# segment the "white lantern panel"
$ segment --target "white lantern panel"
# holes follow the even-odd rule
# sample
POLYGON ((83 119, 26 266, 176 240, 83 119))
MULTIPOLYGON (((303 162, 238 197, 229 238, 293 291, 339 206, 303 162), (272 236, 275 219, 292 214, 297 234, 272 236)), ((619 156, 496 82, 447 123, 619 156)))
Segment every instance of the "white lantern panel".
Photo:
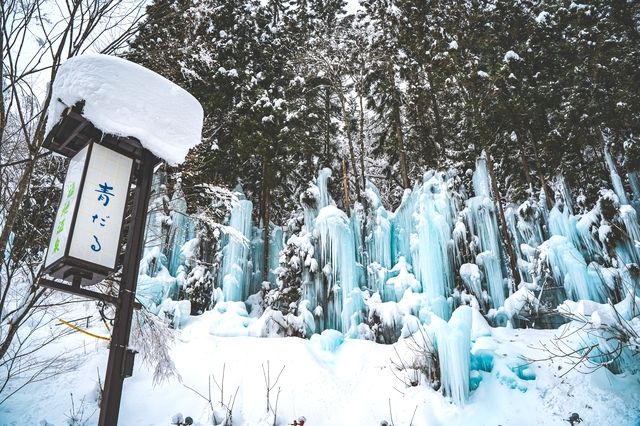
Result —
POLYGON ((111 269, 115 268, 118 251, 118 246, 123 220, 124 211, 128 193, 133 162, 131 158, 97 144, 93 144, 79 205, 69 252, 69 256, 111 269))
POLYGON ((66 248, 77 199, 79 194, 81 181, 87 155, 88 147, 85 147, 76 154, 70 161, 63 188, 60 205, 58 209, 46 258, 45 268, 57 261, 64 255, 66 248))

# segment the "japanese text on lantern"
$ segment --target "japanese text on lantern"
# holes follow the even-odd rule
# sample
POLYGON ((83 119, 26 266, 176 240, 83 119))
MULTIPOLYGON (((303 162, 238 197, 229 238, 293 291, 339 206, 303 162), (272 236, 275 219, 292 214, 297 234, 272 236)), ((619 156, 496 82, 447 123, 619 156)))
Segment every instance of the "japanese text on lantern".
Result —
POLYGON ((67 191, 63 194, 63 202, 62 207, 60 211, 60 217, 56 224, 54 231, 54 237, 53 248, 52 253, 58 253, 61 249, 61 236, 65 231, 67 227, 66 224, 70 219, 69 214, 71 210, 71 204, 75 194, 76 190, 76 186, 75 182, 71 182, 69 187, 67 191))
POLYGON ((91 216, 91 220, 95 227, 94 233, 90 242, 90 247, 94 252, 98 252, 102 250, 102 246, 100 241, 101 237, 100 235, 95 235, 102 233, 103 229, 107 231, 107 223, 110 216, 105 214, 103 208, 108 206, 112 196, 115 197, 114 192, 113 194, 114 187, 109 185, 110 184, 106 182, 98 185, 98 189, 94 190, 99 194, 97 197, 97 212, 91 216))
POLYGON ((49 266, 64 256, 67 247, 80 190, 83 171, 85 167, 88 149, 85 147, 74 156, 70 161, 67 174, 62 191, 61 200, 56 216, 54 224, 45 266, 49 266))
POLYGON ((100 145, 94 144, 91 150, 89 162, 83 184, 81 197, 78 207, 78 211, 69 250, 69 255, 75 258, 110 269, 115 267, 118 254, 119 243, 133 162, 131 158, 100 145))

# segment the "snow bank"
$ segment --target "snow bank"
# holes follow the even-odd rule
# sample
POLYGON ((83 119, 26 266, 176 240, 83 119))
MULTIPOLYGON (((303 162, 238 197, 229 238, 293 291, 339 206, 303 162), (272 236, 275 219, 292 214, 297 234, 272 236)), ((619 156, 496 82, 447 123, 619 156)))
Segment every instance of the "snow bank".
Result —
POLYGON ((52 100, 48 112, 47 133, 59 121, 65 108, 83 100, 85 101, 83 116, 104 132, 118 136, 128 136, 137 138, 143 146, 160 158, 172 165, 178 165, 184 161, 189 149, 200 143, 203 118, 203 110, 198 101, 186 91, 163 77, 141 66, 120 58, 105 55, 89 54, 69 59, 60 67, 52 88, 52 100))

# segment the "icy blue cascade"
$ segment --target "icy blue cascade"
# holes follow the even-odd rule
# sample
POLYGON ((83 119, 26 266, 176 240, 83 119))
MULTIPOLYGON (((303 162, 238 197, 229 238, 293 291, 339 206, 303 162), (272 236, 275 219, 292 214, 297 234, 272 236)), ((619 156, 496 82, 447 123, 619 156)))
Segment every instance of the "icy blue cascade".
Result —
POLYGON ((222 268, 219 275, 223 296, 225 301, 244 301, 249 295, 249 287, 251 283, 251 271, 249 267, 249 257, 251 249, 250 244, 252 240, 252 227, 251 223, 252 203, 244 197, 241 188, 236 188, 236 194, 239 198, 237 205, 233 207, 231 214, 229 225, 244 237, 244 240, 233 237, 227 237, 227 243, 224 247, 222 253, 223 257, 222 268))
POLYGON ((187 203, 182 190, 180 182, 177 182, 169 205, 171 212, 171 225, 169 229, 169 235, 167 255, 168 263, 168 271, 172 276, 176 276, 179 268, 185 260, 182 251, 182 247, 188 240, 192 239, 195 235, 193 224, 187 215, 187 203))
POLYGON ((452 225, 447 214, 447 195, 443 188, 442 179, 436 175, 431 177, 426 176, 414 214, 416 235, 412 245, 413 253, 413 265, 416 277, 422 285, 422 290, 426 295, 430 303, 432 311, 444 319, 448 319, 451 311, 447 299, 453 287, 454 277, 449 250, 451 246, 451 231, 452 225))
MULTIPOLYGON (((371 212, 369 215, 367 224, 368 232, 365 237, 366 241, 366 250, 359 250, 358 253, 366 253, 366 261, 361 262, 368 276, 368 286, 375 292, 382 292, 384 284, 389 277, 387 271, 393 267, 394 263, 392 256, 392 227, 390 214, 382 205, 379 192, 372 184, 368 182, 366 194, 371 212)), ((357 243, 362 248, 362 242, 358 231, 361 225, 360 221, 355 220, 358 216, 354 213, 353 218, 353 224, 354 233, 357 238, 357 243)))
POLYGON ((165 225, 167 217, 164 213, 164 205, 168 199, 166 193, 166 186, 164 185, 165 173, 160 170, 153 175, 150 200, 147 218, 147 223, 145 231, 145 244, 144 253, 145 255, 156 248, 163 250, 168 238, 168 229, 165 225))
POLYGON ((454 402, 461 405, 468 399, 470 386, 470 363, 472 316, 472 309, 468 306, 460 306, 453 313, 448 323, 441 322, 436 330, 436 344, 439 357, 442 384, 445 394, 451 397, 454 402))
POLYGON ((351 296, 351 292, 356 288, 356 263, 354 245, 354 238, 349 219, 346 214, 333 205, 327 205, 320 210, 316 219, 315 225, 318 240, 320 265, 327 280, 326 289, 327 311, 325 315, 325 327, 348 332, 350 319, 353 312, 348 309, 352 306, 346 303, 351 296))
POLYGON ((477 236, 478 248, 479 253, 476 258, 476 263, 481 267, 485 277, 490 297, 495 308, 503 305, 505 298, 504 277, 503 273, 500 240, 494 202, 490 197, 489 177, 486 164, 486 159, 483 154, 476 162, 476 170, 473 175, 473 185, 476 196, 468 199, 466 213, 471 232, 477 236))

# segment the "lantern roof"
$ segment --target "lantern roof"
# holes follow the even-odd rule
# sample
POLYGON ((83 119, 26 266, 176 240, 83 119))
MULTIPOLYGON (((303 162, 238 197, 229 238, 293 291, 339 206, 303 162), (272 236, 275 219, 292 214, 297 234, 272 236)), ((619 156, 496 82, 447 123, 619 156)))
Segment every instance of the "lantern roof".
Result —
POLYGON ((123 59, 106 55, 89 54, 71 58, 61 65, 52 86, 52 99, 48 112, 47 137, 45 146, 63 155, 69 156, 79 151, 89 140, 97 135, 109 135, 111 139, 122 144, 138 141, 134 150, 140 146, 171 165, 177 165, 183 162, 189 150, 201 142, 203 111, 199 102, 186 91, 163 77, 141 66, 123 59), (82 121, 78 115, 87 121, 82 121))

